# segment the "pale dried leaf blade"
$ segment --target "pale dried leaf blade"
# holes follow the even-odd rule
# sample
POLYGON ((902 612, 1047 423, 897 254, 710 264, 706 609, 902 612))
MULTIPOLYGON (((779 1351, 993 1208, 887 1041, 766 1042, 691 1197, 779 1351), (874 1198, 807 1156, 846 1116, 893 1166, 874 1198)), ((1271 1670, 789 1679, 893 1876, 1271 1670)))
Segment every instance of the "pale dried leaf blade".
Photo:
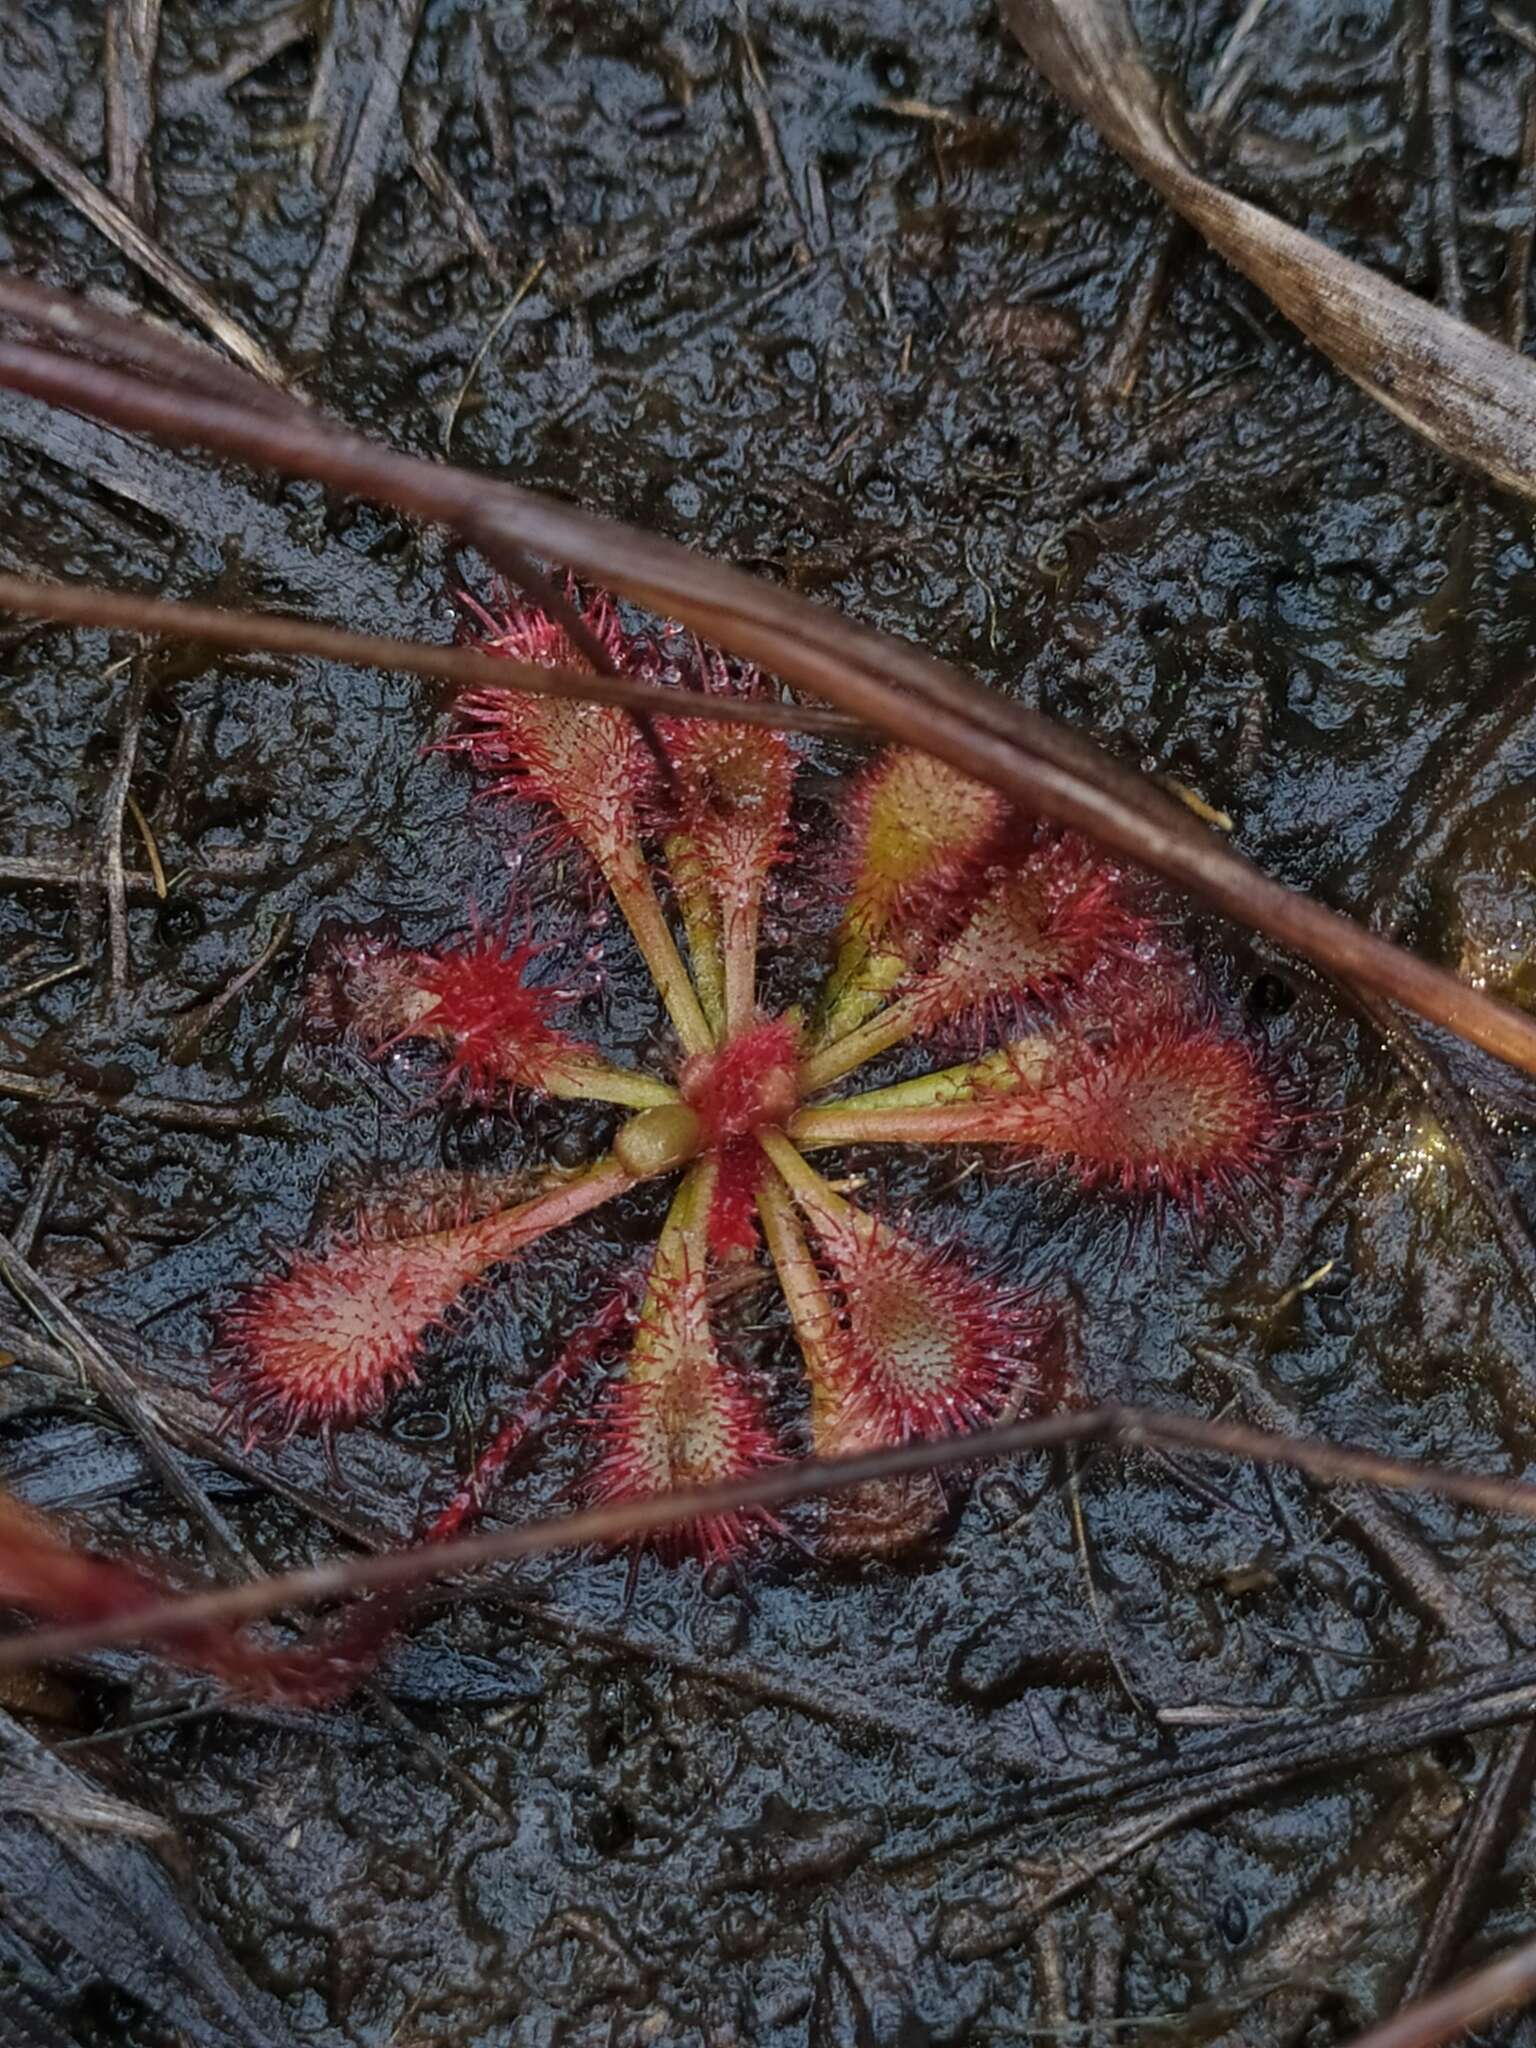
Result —
POLYGON ((1169 120, 1177 111, 1149 68, 1124 0, 1004 0, 1004 13, 1016 38, 1044 76, 1224 257, 1268 294, 1283 313, 1347 376, 1446 455, 1522 496, 1536 496, 1536 362, 1216 185, 1192 167, 1169 120))

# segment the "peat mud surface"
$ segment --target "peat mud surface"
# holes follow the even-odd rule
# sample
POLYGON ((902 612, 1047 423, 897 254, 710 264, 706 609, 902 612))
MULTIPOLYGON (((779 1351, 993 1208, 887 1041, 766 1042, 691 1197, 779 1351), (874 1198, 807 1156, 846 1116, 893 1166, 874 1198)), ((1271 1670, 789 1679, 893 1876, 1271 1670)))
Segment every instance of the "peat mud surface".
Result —
MULTIPOLYGON (((0 23, 0 100, 98 186, 116 171, 154 239, 323 403, 370 431, 652 526, 922 642, 1199 794, 1265 866, 1521 999, 1536 987, 1528 679, 1536 666, 1536 575, 1528 511, 1465 481, 1328 369, 1035 81, 990 10, 966 0, 736 5, 402 0, 398 9, 166 0, 146 59, 144 6, 27 0, 0 23)), ((1508 1656, 1536 1625, 1529 1539, 1471 1514, 1141 1454, 995 1472, 958 1491, 945 1528, 908 1561, 831 1570, 781 1546, 732 1579, 619 1558, 560 1557, 421 1610, 373 1689, 324 1714, 225 1710, 198 1684, 123 1654, 15 1691, 0 1730, 0 2040, 25 2044, 564 2044, 569 2048, 1122 2039, 1331 2043, 1392 2006, 1448 1892, 1442 1972, 1532 1927, 1527 1738, 1469 1726, 1445 1687, 1508 1656), (1391 1735, 1391 1704, 1439 1689, 1429 1734, 1391 1735), (1266 1738, 1312 1760, 1266 1776, 1266 1738), (1350 1749, 1345 1712, 1387 1716, 1350 1749), (1496 1852, 1461 1862, 1475 1818, 1496 1852)), ((207 1368, 219 1309, 361 1187, 419 1172, 588 1156, 610 1119, 574 1106, 491 1115, 445 1101, 409 1059, 375 1070, 300 1031, 305 975, 324 932, 379 924, 421 943, 533 886, 535 927, 589 990, 581 1020, 622 1058, 652 1059, 664 1033, 640 967, 577 862, 515 861, 529 818, 470 800, 431 690, 399 679, 12 624, 0 633, 0 1219, 23 1255, 181 1428, 230 1547, 269 1569, 409 1532, 657 1217, 651 1194, 540 1248, 439 1341, 417 1385, 339 1447, 340 1483, 310 1442, 221 1463, 207 1368)), ((1404 1064, 1307 975, 1208 922, 1195 935, 1216 982, 1338 1115, 1277 1208, 1197 1244, 1055 1187, 945 1158, 858 1161, 878 1195, 1054 1293, 1076 1394, 1188 1406, 1489 1471, 1523 1471, 1536 1449, 1536 1262, 1493 1228, 1482 1182, 1529 1210, 1528 1104, 1507 1078, 1436 1047, 1469 1106, 1449 1131, 1404 1064)), ((6 566, 445 640, 466 564, 432 533, 0 399, 6 566)), ((1295 0, 1258 25, 1218 157, 1233 187, 1419 290, 1443 273, 1419 8, 1295 0)), ((0 1476, 105 1548, 134 1547, 201 1578, 229 1567, 83 1390, 67 1343, 14 1306, 1 1309, 0 1476)), ((1453 47, 1459 251, 1471 318, 1523 340, 1529 307, 1531 48, 1469 5, 1453 47)), ((0 261, 174 313, 21 146, 0 148, 0 261)), ((773 910, 771 989, 788 1000, 824 960, 837 792, 855 757, 821 744, 805 769, 791 890, 773 910)), ((1160 64, 1198 106, 1242 8, 1170 4, 1141 11, 1160 64)), ((567 1418, 500 1496, 509 1517, 567 1501, 588 1447, 567 1418)), ((741 1342, 792 1387, 789 1337, 768 1293, 740 1305, 741 1342)))

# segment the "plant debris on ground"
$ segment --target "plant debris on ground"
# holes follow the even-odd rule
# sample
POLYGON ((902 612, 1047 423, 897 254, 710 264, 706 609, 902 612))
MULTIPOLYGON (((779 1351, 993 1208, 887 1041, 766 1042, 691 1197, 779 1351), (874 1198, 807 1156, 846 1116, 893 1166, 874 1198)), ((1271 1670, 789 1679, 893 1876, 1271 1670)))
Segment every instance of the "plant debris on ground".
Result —
MULTIPOLYGON (((382 9, 49 1, 0 30, 0 261, 195 326, 383 442, 549 490, 763 574, 931 650, 1193 796, 1265 870, 1518 1004, 1530 995, 1531 541, 1522 508, 1453 469, 1323 361, 1051 92, 991 15, 946 4, 570 9, 413 0, 382 9)), ((700 1573, 593 1553, 531 1557, 413 1614, 400 1648, 353 1700, 325 1711, 236 1706, 131 1646, 6 1682, 0 2029, 25 2042, 845 2042, 1139 2032, 1245 2043, 1338 2040, 1530 1932, 1528 1551, 1520 1524, 1254 1464, 1215 1466, 1151 1442, 989 1469, 907 1558, 700 1573)), ((436 1150, 443 1174, 516 1174, 530 1157, 594 1157, 609 1130, 602 1105, 464 1102, 305 1037, 302 997, 317 943, 389 920, 417 953, 441 939, 446 905, 506 900, 506 816, 465 803, 434 688, 398 673, 15 621, 6 628, 0 922, 3 1482, 101 1553, 157 1558, 202 1585, 404 1542, 556 1354, 585 1275, 632 1266, 661 1219, 643 1196, 528 1254, 511 1316, 475 1315, 447 1334, 452 1352, 340 1445, 239 1446, 208 1393, 209 1347, 243 1280, 436 1150)), ((869 1193, 1026 1282, 1048 1242, 1081 1397, 1178 1407, 1493 1475, 1524 1471, 1532 1449, 1529 1095, 1521 1076, 1329 983, 1232 922, 1193 923, 1201 973, 1257 1039, 1347 1107, 1279 1215, 1178 1259, 1066 1185, 971 1171, 946 1148, 870 1160, 869 1193)), ((1143 45, 1214 181, 1519 348, 1528 328, 1533 53, 1512 14, 1165 3, 1136 10, 1143 45)), ((7 396, 5 569, 444 642, 466 568, 448 535, 7 396)), ((638 954, 614 926, 590 937, 605 1051, 655 1072, 657 1024, 638 954)), ((556 1426, 509 1513, 555 1513, 589 1461, 582 1432, 556 1426)), ((535 941, 587 927, 588 877, 554 853, 535 941)), ((848 739, 807 742, 807 828, 830 839, 848 739)), ((795 915, 782 935, 786 999, 827 961, 826 924, 795 915)), ((786 1318, 743 1296, 741 1318, 764 1363, 789 1355, 786 1318)))

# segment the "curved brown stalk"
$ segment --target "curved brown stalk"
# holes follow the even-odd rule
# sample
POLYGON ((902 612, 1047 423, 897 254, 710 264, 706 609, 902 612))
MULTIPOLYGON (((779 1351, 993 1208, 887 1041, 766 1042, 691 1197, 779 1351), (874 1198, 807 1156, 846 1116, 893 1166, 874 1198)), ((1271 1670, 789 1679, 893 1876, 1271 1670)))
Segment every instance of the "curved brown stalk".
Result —
POLYGON ((1265 877, 1152 786, 1055 722, 1021 708, 923 652, 680 546, 484 477, 396 453, 294 406, 265 411, 190 386, 160 387, 91 361, 23 343, 0 343, 0 383, 182 448, 193 444, 380 502, 456 530, 516 577, 527 553, 561 562, 657 610, 673 613, 707 638, 832 702, 905 744, 921 747, 1000 789, 1023 807, 1083 830, 1117 852, 1156 870, 1228 915, 1359 985, 1373 989, 1517 1066, 1536 1072, 1536 1022, 1301 894, 1265 877))
POLYGON ((1536 1998, 1536 1942, 1535 1938, 1505 1950, 1481 1968, 1430 1997, 1404 2008, 1387 2020, 1355 2038, 1349 2048, 1437 2048, 1462 2039, 1494 2014, 1525 2006, 1536 1998))
POLYGON ((935 1441, 918 1441, 852 1457, 803 1461, 770 1468, 725 1484, 615 1503, 454 1541, 341 1560, 205 1593, 180 1595, 89 1623, 33 1630, 0 1643, 0 1674, 114 1643, 170 1640, 190 1630, 237 1624, 362 1593, 421 1586, 482 1566, 576 1547, 633 1541, 701 1517, 776 1507, 889 1479, 956 1468, 1088 1442, 1129 1449, 1156 1442, 1211 1456, 1291 1466, 1317 1477, 1428 1494, 1526 1521, 1536 1521, 1536 1485, 1463 1473, 1350 1448, 1162 1411, 1113 1404, 935 1441))
MULTIPOLYGON (((83 299, 9 274, 0 279, 0 306, 21 326, 39 331, 95 361, 120 367, 127 364, 152 377, 160 377, 186 390, 315 427, 324 423, 304 399, 204 349, 141 321, 132 321, 83 299)), ((510 547, 501 566, 526 595, 561 622, 570 641, 600 674, 612 673, 612 661, 557 581, 546 574, 520 548, 510 547)), ((646 705, 631 706, 665 779, 670 775, 670 763, 655 739, 646 705)))
POLYGON ((545 667, 463 649, 355 633, 302 619, 150 598, 86 585, 59 584, 0 574, 0 609, 52 620, 150 635, 171 635, 236 651, 316 658, 348 665, 416 675, 464 689, 505 688, 558 697, 574 697, 674 718, 681 716, 852 737, 869 737, 867 729, 835 710, 743 696, 680 695, 677 689, 584 670, 545 667))
POLYGON ((7 272, 0 276, 0 309, 19 327, 48 335, 62 347, 106 364, 125 367, 272 415, 310 417, 313 410, 300 395, 266 380, 198 342, 191 341, 150 320, 117 314, 89 299, 7 272))

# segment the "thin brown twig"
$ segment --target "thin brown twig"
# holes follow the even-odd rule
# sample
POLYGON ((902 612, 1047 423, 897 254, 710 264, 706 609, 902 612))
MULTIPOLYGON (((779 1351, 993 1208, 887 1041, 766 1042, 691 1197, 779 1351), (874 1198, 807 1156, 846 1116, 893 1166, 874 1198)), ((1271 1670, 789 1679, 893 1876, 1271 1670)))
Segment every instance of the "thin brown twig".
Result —
POLYGON ((1379 1035, 1401 1068, 1420 1089, 1427 1104, 1454 1147, 1472 1192, 1482 1208, 1511 1273, 1529 1304, 1536 1308, 1536 1235, 1524 1210, 1511 1193, 1493 1155, 1485 1119, 1476 1099, 1455 1085, 1443 1061, 1411 1021, 1396 1014, 1391 1005, 1369 995, 1348 992, 1379 1035))
MULTIPOLYGON (((136 368, 164 377, 183 388, 304 425, 310 431, 320 431, 324 424, 297 396, 259 386, 241 372, 173 341, 31 280, 4 279, 6 309, 25 326, 41 330, 64 344, 83 348, 97 360, 131 362, 136 368)), ((561 623, 570 642, 599 674, 617 675, 616 662, 563 590, 533 562, 526 549, 510 541, 500 553, 500 565, 513 581, 561 623)), ((670 757, 661 745, 644 703, 630 706, 665 786, 670 786, 674 773, 670 757)), ((543 267, 541 262, 529 274, 528 285, 543 267)), ((509 314, 524 294, 520 286, 509 314)))
POLYGON ((1143 243, 1132 280, 1124 298, 1114 334, 1093 376, 1092 395, 1098 401, 1124 404, 1131 397, 1142 368, 1152 325, 1168 279, 1171 257, 1181 234, 1181 225, 1174 217, 1154 220, 1143 243))
POLYGON ((26 330, 48 336, 62 348, 82 352, 103 363, 129 367, 179 386, 277 415, 310 417, 310 407, 289 387, 264 379, 246 367, 147 320, 127 317, 88 298, 9 273, 0 274, 0 302, 7 317, 26 330))
MULTIPOLYGON (((43 1327, 70 1353, 82 1375, 139 1443, 147 1463, 174 1500, 201 1525, 221 1566, 239 1572, 254 1568, 241 1543, 202 1489, 179 1451, 172 1446, 130 1374, 5 1235, 0 1232, 0 1278, 43 1327)), ((243 1591, 258 1582, 246 1580, 243 1591)))
MULTIPOLYGON (((1016 1939, 1034 1913, 1189 1821, 1248 1801, 1309 1774, 1355 1768, 1456 1735, 1528 1717, 1532 1710, 1534 1666, 1528 1657, 1427 1694, 1352 1710, 1320 1724, 1281 1716, 1290 1725, 1223 1736, 1219 1744, 1197 1745, 1188 1757, 1129 1766, 1106 1783, 1101 1776, 1041 1786, 1013 1802, 1003 1827, 1038 1818, 1062 1820, 1094 1813, 1108 1801, 1125 1820, 1067 1868, 1063 1881, 1023 1910, 954 1934, 950 1944, 957 1952, 987 1953, 1016 1939), (1234 1764, 1227 1753, 1234 1745, 1245 1752, 1234 1764)), ((807 1692, 802 1684, 731 1660, 720 1666, 668 1643, 595 1627, 493 1583, 475 1590, 523 1613, 532 1625, 610 1655, 620 1653, 671 1664, 696 1676, 834 1723, 864 1727, 980 1764, 1034 1770, 1032 1753, 978 1730, 968 1718, 931 1714, 897 1718, 871 1709, 860 1697, 807 1692)), ((165 1424, 183 1444, 235 1471, 244 1465, 171 1410, 165 1424)), ((355 1542, 373 1547, 373 1533, 289 1488, 284 1494, 355 1542)), ((67 1359, 0 1329, 0 1341, 56 1371, 67 1368, 67 1359)))
POLYGON ((1076 1447, 1068 1447, 1066 1453, 1069 1512, 1084 1590, 1095 1628, 1109 1665, 1121 1690, 1134 1713, 1148 1719, 1155 1718, 1155 1710, 1125 1668, 1106 1622, 1090 1548, 1089 1535, 1083 1501, 1076 1447))
POLYGON ((811 250, 804 215, 784 155, 766 79, 758 55, 746 11, 745 0, 738 0, 740 51, 739 76, 743 98, 752 117, 765 165, 787 215, 799 231, 794 246, 795 261, 802 269, 811 262, 811 250))
POLYGON ((288 944, 294 928, 293 913, 284 913, 278 920, 271 935, 255 957, 213 996, 180 1015, 168 1036, 176 1058, 188 1057, 196 1043, 228 1006, 232 1003, 257 979, 288 944))
POLYGON ((166 1128, 200 1131, 230 1137, 285 1134, 288 1127, 281 1117, 253 1102, 215 1103, 161 1096, 132 1090, 118 1096, 76 1085, 56 1075, 37 1076, 18 1068, 0 1065, 0 1098, 30 1102, 63 1115, 94 1118, 113 1116, 166 1128))
POLYGON ((691 695, 684 700, 675 689, 577 669, 548 668, 476 652, 351 632, 306 620, 142 597, 87 585, 55 584, 0 574, 0 609, 71 623, 176 637, 231 649, 329 660, 348 665, 412 674, 467 689, 498 687, 617 705, 635 711, 867 739, 870 730, 839 712, 764 698, 691 695))
MULTIPOLYGON (((1472 1804, 1462 1820, 1404 1992, 1405 1999, 1425 1994, 1447 1972, 1505 1855, 1512 1830, 1526 1801, 1536 1760, 1536 1725, 1511 1730, 1497 1742, 1472 1804)), ((1412 1605, 1431 1615, 1463 1653, 1482 1663, 1491 1663, 1507 1653, 1507 1636, 1494 1615, 1388 1503, 1358 1487, 1336 1495, 1339 1521, 1383 1564, 1412 1605)), ((1286 1431, 1296 1425, 1290 1407, 1249 1373, 1242 1375, 1244 1409, 1267 1428, 1286 1431)))
POLYGON ((1528 323, 1533 237, 1536 233, 1536 143, 1536 81, 1528 76, 1523 89, 1519 177, 1517 191, 1526 217, 1506 234, 1504 340, 1516 352, 1524 349, 1528 323))
POLYGON ((1495 1745, 1474 1803, 1457 1832, 1449 1863, 1402 1994, 1406 2001, 1423 1997, 1445 1976, 1476 1923, 1528 1805, 1536 1764, 1536 1722, 1508 1731, 1495 1745))
POLYGON ((1357 982, 1373 987, 1500 1057, 1536 1072, 1536 1022, 1273 879, 1206 834, 1174 801, 1070 731, 999 696, 908 645, 854 625, 837 614, 682 548, 504 484, 392 453, 317 418, 264 417, 188 390, 156 388, 108 369, 26 344, 0 343, 0 383, 182 447, 195 442, 289 474, 306 476, 457 529, 503 566, 519 550, 562 561, 660 612, 672 612, 701 634, 1002 790, 1029 811, 1069 824, 1198 894, 1231 917, 1357 982))
MULTIPOLYGON (((27 279, 6 279, 6 308, 24 327, 40 331, 99 360, 128 360, 139 369, 180 385, 276 417, 304 423, 317 433, 325 426, 301 398, 260 385, 246 373, 115 315, 27 279)), ((520 588, 556 617, 572 644, 601 676, 616 676, 615 660, 562 589, 517 547, 507 547, 502 566, 520 588)), ((653 729, 649 699, 632 695, 628 702, 664 784, 672 783, 672 761, 653 729)), ((838 714, 809 711, 800 727, 809 731, 836 731, 838 714)), ((744 723, 775 723, 771 713, 757 709, 765 700, 752 700, 754 707, 744 723)), ((512 683, 509 671, 498 678, 481 678, 481 682, 512 683)), ((113 623, 102 609, 89 623, 113 623)), ((527 275, 529 284, 543 267, 543 259, 527 275)))
POLYGON ((125 798, 128 814, 133 818, 148 862, 152 885, 157 898, 164 902, 168 893, 168 886, 156 836, 147 816, 130 789, 125 798))
MULTIPOLYGON (((837 1687, 740 1659, 711 1656, 629 1626, 607 1625, 558 1608, 524 1591, 511 1568, 488 1572, 471 1595, 517 1615, 536 1632, 609 1661, 617 1656, 679 1672, 694 1680, 834 1726, 859 1728, 883 1739, 922 1744, 950 1757, 1007 1765, 1022 1764, 1024 1754, 987 1738, 978 1753, 978 1732, 972 1715, 927 1704, 918 1709, 870 1699, 866 1692, 837 1687)), ((374 1515, 365 1520, 327 1492, 286 1479, 267 1456, 247 1457, 233 1447, 227 1435, 213 1434, 209 1400, 172 1381, 161 1381, 133 1351, 131 1333, 101 1330, 115 1355, 126 1354, 128 1369, 154 1406, 168 1436, 189 1454, 271 1492, 359 1550, 379 1553, 396 1535, 374 1515)), ((48 1340, 0 1317, 0 1348, 39 1371, 73 1381, 77 1371, 69 1354, 48 1340)))
POLYGON ((1085 1443, 1132 1448, 1147 1442, 1177 1445, 1200 1454, 1291 1466, 1322 1478, 1421 1493, 1523 1520, 1536 1521, 1536 1485, 1436 1467, 1306 1438, 1281 1437, 1242 1426, 1136 1407, 1111 1404, 955 1438, 890 1447, 854 1458, 800 1461, 725 1484, 596 1507, 514 1528, 286 1573, 244 1586, 172 1598, 91 1625, 43 1630, 0 1645, 0 1671, 110 1643, 153 1639, 188 1628, 240 1623, 288 1608, 314 1605, 355 1593, 425 1585, 492 1563, 577 1547, 632 1542, 694 1518, 786 1504, 883 1480, 1085 1443))
POLYGON ((1354 2039, 1349 2048, 1440 2048, 1463 2037, 1492 2014, 1525 2006, 1536 1997, 1536 1940, 1532 1939, 1503 1951, 1489 1963, 1436 1995, 1406 2008, 1354 2039))
POLYGON ((73 1161, 71 1149, 58 1139, 51 1139, 47 1145, 37 1173, 29 1190, 25 1205, 12 1233, 12 1243, 23 1258, 31 1260, 39 1232, 55 1197, 69 1174, 73 1161))
POLYGON ((147 228, 153 223, 155 205, 152 139, 156 114, 155 68, 160 26, 161 0, 110 0, 105 23, 103 58, 107 172, 108 190, 127 212, 147 228))
MULTIPOLYGON (((321 246, 309 268, 289 338, 290 349, 302 356, 324 346, 334 323, 364 215, 378 185, 385 146, 396 125, 400 96, 424 7, 424 0, 387 0, 385 5, 344 10, 357 35, 366 39, 366 59, 335 67, 335 73, 359 74, 363 80, 363 103, 354 127, 321 246)), ((329 107, 318 110, 334 131, 339 125, 329 107)))
POLYGON ((158 97, 161 116, 173 119, 200 112, 310 33, 313 14, 312 0, 293 0, 246 27, 232 27, 224 61, 215 68, 189 71, 162 84, 158 97))
MULTIPOLYGON (((1187 835, 1195 830, 1187 814, 1146 778, 1119 767, 1088 740, 944 667, 907 644, 856 626, 827 611, 665 542, 577 513, 575 518, 588 546, 583 550, 568 528, 547 544, 537 531, 527 542, 547 557, 581 564, 595 538, 611 550, 594 561, 588 573, 613 580, 613 548, 659 560, 662 595, 632 587, 630 593, 666 610, 694 593, 684 578, 702 583, 724 622, 717 636, 727 646, 745 619, 778 633, 808 631, 847 657, 942 707, 958 708, 993 738, 1028 747, 1054 766, 1109 785, 1118 797, 1187 835)), ((106 369, 122 363, 216 403, 253 408, 295 424, 306 441, 325 434, 352 457, 374 455, 372 482, 358 481, 354 487, 419 516, 458 526, 478 538, 490 560, 498 563, 511 545, 520 550, 512 574, 526 558, 525 541, 505 535, 506 520, 481 517, 483 502, 547 515, 557 509, 531 493, 495 486, 471 473, 433 467, 431 493, 424 499, 403 487, 401 478, 421 466, 380 449, 317 415, 298 400, 255 383, 247 373, 122 316, 44 286, 0 272, 0 310, 65 345, 82 346, 106 369), (443 503, 442 480, 456 477, 449 506, 443 503)), ((787 672, 782 636, 754 655, 770 670, 787 672)), ((161 431, 168 445, 183 446, 196 434, 150 426, 139 410, 123 423, 161 431)), ((61 401, 89 411, 91 403, 75 378, 75 392, 61 401)), ((298 467, 335 486, 335 473, 298 467)), ((1135 460, 1149 459, 1158 444, 1148 441, 1135 460)), ((267 457, 245 446, 248 458, 260 466, 267 457)))
POLYGON ((141 648, 132 661, 130 683, 124 698, 117 758, 103 804, 100 832, 100 873, 108 914, 108 960, 110 992, 114 998, 122 995, 127 985, 129 969, 129 942, 123 837, 128 797, 151 680, 150 667, 141 648))
POLYGON ((484 361, 510 320, 536 284, 547 266, 548 255, 540 255, 531 264, 478 343, 445 411, 440 443, 445 455, 450 453, 454 431, 468 395, 484 361))
MULTIPOLYGON (((149 1404, 168 1445, 255 1484, 320 1521, 346 1540, 366 1541, 336 1508, 234 1450, 226 1437, 211 1435, 188 1414, 190 1406, 180 1389, 147 1389, 138 1374, 119 1366, 142 1400, 149 1404)), ((373 1711, 379 1715, 406 1747, 503 1825, 510 1820, 505 1808, 428 1732, 418 1728, 375 1678, 361 1688, 373 1711)), ((70 1378, 80 1370, 75 1354, 17 1329, 0 1326, 0 1342, 8 1342, 16 1354, 43 1371, 70 1378)), ((242 1551, 229 1565, 247 1579, 255 1570, 255 1562, 242 1551)))
POLYGON ((0 1011, 10 1008, 50 988, 89 972, 90 961, 77 960, 62 967, 50 970, 21 985, 0 992, 0 1011))
POLYGON ((512 277, 469 200, 448 173, 434 150, 444 111, 439 103, 429 107, 419 102, 407 110, 405 125, 412 165, 425 188, 456 224, 463 240, 489 275, 505 290, 512 290, 512 277))
MULTIPOLYGON (((156 878, 152 870, 126 869, 124 880, 130 897, 159 897, 162 879, 167 892, 191 877, 217 887, 254 887, 281 871, 282 864, 261 856, 257 849, 213 849, 210 854, 181 866, 171 878, 156 878), (225 854, 235 856, 229 859, 214 856, 225 854)), ((88 853, 72 859, 45 855, 0 855, 0 887, 77 890, 94 879, 93 863, 88 853)), ((89 968, 91 961, 84 959, 26 986, 25 994, 89 968)), ((22 990, 0 998, 0 1004, 18 997, 22 990)))
POLYGON ((24 158, 125 255, 158 284, 248 368, 277 384, 284 380, 281 366, 249 331, 219 306, 207 289, 157 243, 117 201, 93 185, 46 135, 0 97, 0 141, 24 158))
MULTIPOLYGON (((521 544, 511 543, 502 551, 501 566, 528 598, 560 625, 568 642, 585 659, 594 673, 617 680, 620 675, 619 663, 572 598, 554 577, 544 572, 521 544)), ((677 772, 670 754, 663 745, 648 706, 634 709, 633 718, 654 766, 661 788, 677 796, 677 772)))
POLYGON ((1454 87, 1450 64, 1455 32, 1452 0, 1426 0, 1424 55, 1427 106, 1430 130, 1434 229, 1439 275, 1439 296, 1447 311, 1459 318, 1465 314, 1465 295, 1459 243, 1454 87))

